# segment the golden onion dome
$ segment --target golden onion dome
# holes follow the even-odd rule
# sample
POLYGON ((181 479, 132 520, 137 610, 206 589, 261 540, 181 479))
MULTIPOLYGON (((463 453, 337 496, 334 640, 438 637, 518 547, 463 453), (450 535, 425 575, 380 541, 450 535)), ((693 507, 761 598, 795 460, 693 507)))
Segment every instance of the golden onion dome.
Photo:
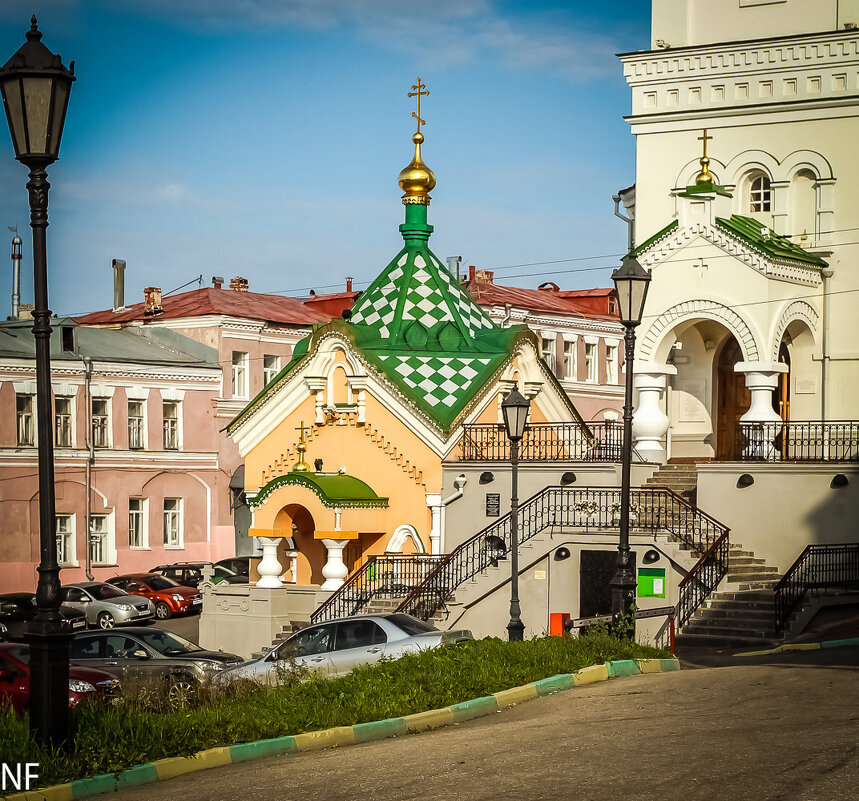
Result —
POLYGON ((425 138, 420 132, 416 132, 411 139, 415 145, 415 153, 411 163, 399 173, 398 184, 404 192, 402 199, 404 204, 412 204, 429 205, 430 201, 429 192, 436 186, 436 178, 431 169, 422 161, 421 152, 421 145, 425 138))

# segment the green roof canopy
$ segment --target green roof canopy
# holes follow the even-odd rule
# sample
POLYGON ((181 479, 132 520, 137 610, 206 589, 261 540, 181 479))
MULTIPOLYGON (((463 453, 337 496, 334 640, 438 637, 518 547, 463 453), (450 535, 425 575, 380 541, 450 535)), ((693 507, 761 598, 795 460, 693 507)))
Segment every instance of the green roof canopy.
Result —
POLYGON ((259 506, 277 489, 282 486, 303 486, 309 489, 319 497, 323 505, 328 508, 387 508, 389 498, 378 496, 372 488, 362 480, 348 474, 325 474, 306 472, 292 472, 276 477, 264 485, 250 502, 250 506, 259 506))

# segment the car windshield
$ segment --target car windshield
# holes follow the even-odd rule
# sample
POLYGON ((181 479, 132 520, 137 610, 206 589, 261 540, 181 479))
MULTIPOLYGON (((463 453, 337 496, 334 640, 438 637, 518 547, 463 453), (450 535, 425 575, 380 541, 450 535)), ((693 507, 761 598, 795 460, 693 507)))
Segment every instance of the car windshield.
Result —
POLYGON ((29 664, 29 655, 30 657, 29 645, 13 643, 7 645, 4 649, 4 651, 24 664, 29 664))
POLYGON ((170 578, 159 576, 146 577, 145 583, 154 591, 167 590, 180 586, 177 582, 170 578))
POLYGON ((424 633, 438 631, 433 625, 404 614, 393 614, 386 616, 386 619, 410 635, 415 635, 424 633))
POLYGON ((98 600, 103 600, 125 596, 128 594, 119 589, 108 584, 99 584, 95 585, 88 585, 85 590, 98 600))
POLYGON ((235 572, 221 565, 215 565, 214 568, 213 575, 217 577, 224 578, 235 576, 237 575, 235 572))
POLYGON ((185 639, 180 636, 169 632, 157 630, 134 634, 149 646, 159 653, 165 656, 171 656, 191 653, 203 650, 197 645, 185 639))

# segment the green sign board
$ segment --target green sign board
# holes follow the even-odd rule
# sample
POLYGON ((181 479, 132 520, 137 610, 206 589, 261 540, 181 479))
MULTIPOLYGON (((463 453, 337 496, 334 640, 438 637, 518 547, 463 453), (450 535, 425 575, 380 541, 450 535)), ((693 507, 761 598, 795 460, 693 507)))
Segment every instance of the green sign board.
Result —
POLYGON ((638 597, 665 597, 666 593, 665 586, 665 569, 659 568, 639 568, 638 572, 637 593, 638 597))

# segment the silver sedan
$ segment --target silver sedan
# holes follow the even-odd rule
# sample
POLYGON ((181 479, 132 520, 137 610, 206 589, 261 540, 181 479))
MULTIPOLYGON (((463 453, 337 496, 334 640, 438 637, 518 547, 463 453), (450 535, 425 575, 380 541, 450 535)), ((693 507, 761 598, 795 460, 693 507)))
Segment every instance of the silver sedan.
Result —
POLYGON ((110 629, 119 624, 140 624, 154 619, 154 606, 149 600, 140 596, 132 595, 105 582, 83 582, 63 586, 63 603, 85 613, 89 625, 105 629, 110 629))
POLYGON ((215 677, 216 684, 226 684, 241 678, 276 683, 279 670, 293 660, 297 664, 332 677, 346 674, 359 665, 375 663, 383 658, 396 659, 406 654, 474 639, 471 632, 466 630, 440 631, 430 624, 405 614, 394 613, 380 616, 353 616, 310 626, 295 633, 279 646, 260 657, 224 671, 215 677))

